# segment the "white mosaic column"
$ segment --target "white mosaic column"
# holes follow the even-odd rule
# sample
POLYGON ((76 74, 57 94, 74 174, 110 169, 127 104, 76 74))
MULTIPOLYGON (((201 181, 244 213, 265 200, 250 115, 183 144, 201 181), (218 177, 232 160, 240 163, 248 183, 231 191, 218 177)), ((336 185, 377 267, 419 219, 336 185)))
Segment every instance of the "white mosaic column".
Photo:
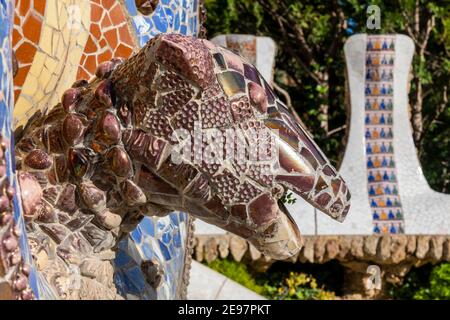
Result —
POLYGON ((345 221, 341 224, 321 215, 317 216, 317 234, 370 234, 377 233, 434 234, 450 234, 450 196, 433 191, 429 186, 423 174, 413 141, 408 108, 408 95, 409 77, 414 49, 414 43, 409 37, 402 35, 369 36, 364 34, 349 37, 344 48, 350 92, 351 114, 349 138, 340 172, 346 180, 352 194, 352 207, 345 221), (385 170, 393 182, 386 182, 383 177, 385 170), (381 180, 376 179, 377 171, 381 171, 381 180), (380 137, 381 129, 385 129, 384 138, 380 137), (383 166, 383 156, 388 160, 383 166), (368 130, 371 137, 365 138, 368 130), (384 98, 384 105, 380 105, 384 98), (392 99, 392 106, 388 105, 392 99), (375 131, 375 140, 372 136, 375 131), (381 93, 383 87, 386 91, 381 93))

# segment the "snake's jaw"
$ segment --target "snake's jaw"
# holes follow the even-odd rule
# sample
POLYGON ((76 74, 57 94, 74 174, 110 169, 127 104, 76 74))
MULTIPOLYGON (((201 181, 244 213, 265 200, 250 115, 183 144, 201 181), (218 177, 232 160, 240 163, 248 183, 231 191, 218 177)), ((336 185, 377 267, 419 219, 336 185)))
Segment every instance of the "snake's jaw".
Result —
POLYGON ((268 217, 272 216, 275 218, 262 228, 256 230, 258 230, 254 235, 247 239, 251 243, 262 253, 274 259, 281 260, 287 259, 297 254, 302 247, 302 241, 299 230, 297 226, 282 203, 273 203, 273 201, 263 196, 261 201, 258 201, 262 211, 263 212, 259 212, 261 217, 268 217))

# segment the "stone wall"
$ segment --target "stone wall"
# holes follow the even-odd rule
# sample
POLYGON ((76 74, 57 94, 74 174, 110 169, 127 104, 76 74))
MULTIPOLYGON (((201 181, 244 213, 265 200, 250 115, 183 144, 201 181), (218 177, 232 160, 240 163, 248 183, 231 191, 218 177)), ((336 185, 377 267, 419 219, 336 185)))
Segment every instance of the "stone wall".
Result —
MULTIPOLYGON (((386 283, 399 284, 412 267, 418 267, 428 263, 434 264, 443 261, 450 261, 450 236, 406 235, 366 235, 332 236, 303 236, 304 245, 299 254, 288 261, 294 263, 313 263, 322 264, 336 259, 346 270, 344 289, 346 296, 372 298, 381 298, 386 297, 386 283), (368 280, 371 275, 368 271, 371 265, 379 266, 382 283, 381 289, 373 289, 368 280)), ((220 235, 196 235, 194 245, 194 258, 200 262, 205 261, 210 262, 218 258, 225 258, 230 257, 236 261, 246 262, 258 271, 265 271, 275 262, 262 254, 254 247, 243 239, 231 234, 222 234, 220 235)))

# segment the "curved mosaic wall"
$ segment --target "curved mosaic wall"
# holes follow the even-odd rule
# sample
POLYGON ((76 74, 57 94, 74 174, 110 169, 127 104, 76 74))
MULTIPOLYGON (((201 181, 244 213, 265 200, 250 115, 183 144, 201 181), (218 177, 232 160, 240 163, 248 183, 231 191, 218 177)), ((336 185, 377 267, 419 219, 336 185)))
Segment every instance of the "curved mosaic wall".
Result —
MULTIPOLYGON (((156 5, 152 12, 141 13, 135 5, 140 1, 130 0, 121 1, 107 0, 15 0, 15 9, 11 1, 0 1, 4 7, 9 6, 15 27, 11 30, 8 23, 2 23, 2 30, 5 34, 12 30, 12 47, 17 61, 17 73, 14 78, 14 125, 10 123, 12 116, 12 80, 11 72, 7 73, 11 77, 2 76, 2 90, 11 108, 3 108, 1 112, 2 129, 6 132, 5 136, 10 137, 10 127, 20 128, 37 111, 51 108, 58 103, 64 90, 76 80, 87 78, 91 78, 99 63, 110 59, 120 57, 127 58, 158 33, 169 32, 197 35, 199 10, 198 0, 167 0, 153 1, 156 5), (11 89, 11 96, 5 95, 7 88, 11 89)), ((116 266, 115 280, 119 291, 124 297, 147 299, 169 299, 180 298, 182 294, 188 219, 186 213, 172 213, 166 218, 145 218, 129 236, 120 243, 116 266), (161 284, 155 289, 146 282, 141 268, 143 264, 164 271, 161 276, 161 284)), ((42 299, 51 299, 55 297, 33 266, 30 278, 35 296, 42 299)), ((2 75, 8 62, 11 67, 11 61, 7 54, 3 54, 2 75)), ((21 243, 22 252, 28 253, 26 234, 22 232, 24 239, 21 243)), ((2 13, 2 22, 7 21, 7 15, 2 13)), ((20 210, 16 216, 20 221, 20 210)))
POLYGON ((345 177, 352 195, 352 205, 344 223, 338 223, 320 215, 300 200, 288 207, 303 235, 361 235, 403 233, 410 235, 448 235, 450 228, 450 195, 439 193, 431 189, 423 173, 412 136, 408 98, 415 46, 412 39, 404 35, 377 35, 357 34, 348 38, 344 46, 348 88, 348 100, 350 104, 348 141, 339 172, 345 177))

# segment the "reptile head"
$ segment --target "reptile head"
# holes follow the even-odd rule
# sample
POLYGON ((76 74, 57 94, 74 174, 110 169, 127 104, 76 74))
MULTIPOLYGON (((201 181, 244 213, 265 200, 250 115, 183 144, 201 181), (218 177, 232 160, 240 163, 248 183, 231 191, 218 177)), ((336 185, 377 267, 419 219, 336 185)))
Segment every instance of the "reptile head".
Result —
POLYGON ((144 191, 150 204, 165 210, 181 210, 247 239, 261 251, 274 258, 283 259, 296 254, 301 247, 299 230, 279 199, 290 189, 317 208, 341 222, 349 210, 350 195, 346 184, 305 130, 292 116, 257 70, 240 56, 208 41, 172 34, 157 36, 134 56, 116 68, 111 77, 118 106, 131 112, 123 138, 123 142, 136 168, 136 182, 144 191))

